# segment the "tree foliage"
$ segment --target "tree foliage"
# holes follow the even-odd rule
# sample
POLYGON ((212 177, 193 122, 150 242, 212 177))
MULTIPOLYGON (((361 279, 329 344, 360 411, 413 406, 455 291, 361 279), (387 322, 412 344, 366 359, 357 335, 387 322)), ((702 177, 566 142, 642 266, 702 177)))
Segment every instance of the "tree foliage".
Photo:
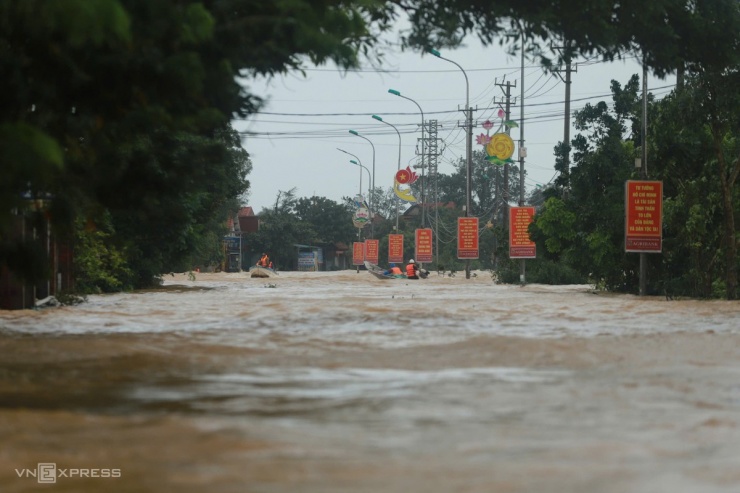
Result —
MULTIPOLYGON (((738 136, 740 116, 737 93, 737 68, 728 68, 720 72, 690 71, 684 85, 659 102, 648 100, 648 135, 649 177, 664 182, 663 252, 649 256, 648 287, 650 292, 705 297, 736 298, 738 259, 736 254, 738 241, 735 226, 740 204, 735 184, 740 171, 738 136)), ((636 291, 638 282, 637 254, 624 254, 624 184, 626 179, 639 179, 631 164, 643 142, 637 129, 642 125, 637 76, 633 76, 623 89, 616 81, 612 83, 613 101, 611 105, 601 102, 576 113, 576 127, 582 132, 570 142, 574 151, 569 183, 562 182, 555 197, 550 197, 539 212, 531 231, 545 258, 561 262, 609 289, 636 291)))

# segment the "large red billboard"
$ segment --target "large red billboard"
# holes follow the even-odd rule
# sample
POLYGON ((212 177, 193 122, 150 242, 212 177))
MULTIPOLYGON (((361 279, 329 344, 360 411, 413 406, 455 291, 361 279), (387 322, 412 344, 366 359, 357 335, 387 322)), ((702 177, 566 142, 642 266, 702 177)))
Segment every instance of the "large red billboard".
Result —
POLYGON ((662 251, 662 181, 649 181, 627 180, 625 190, 625 252, 639 252, 656 253, 662 251))
POLYGON ((388 234, 388 263, 404 263, 404 234, 388 234))
POLYGON ((478 217, 462 217, 458 219, 457 255, 458 259, 477 259, 479 255, 478 217))
POLYGON ((364 242, 353 242, 353 265, 364 265, 364 242))
POLYGON ((536 258, 536 244, 530 238, 528 230, 529 226, 532 222, 535 214, 535 207, 511 207, 509 211, 509 258, 536 258))
POLYGON ((366 260, 374 264, 379 264, 379 240, 373 239, 365 239, 365 260, 366 260))
POLYGON ((432 229, 428 228, 415 230, 415 261, 423 263, 428 262, 432 262, 433 258, 432 239, 432 229))

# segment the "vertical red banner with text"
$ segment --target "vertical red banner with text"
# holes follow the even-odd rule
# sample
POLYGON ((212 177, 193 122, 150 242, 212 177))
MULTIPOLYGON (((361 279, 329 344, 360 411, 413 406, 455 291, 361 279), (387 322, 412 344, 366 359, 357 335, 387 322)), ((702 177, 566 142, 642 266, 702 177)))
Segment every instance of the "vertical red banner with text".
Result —
POLYGON ((511 207, 509 214, 509 258, 536 258, 536 244, 530 238, 528 230, 529 225, 532 223, 535 212, 535 207, 511 207))
POLYGON ((657 253, 662 251, 662 181, 647 181, 627 180, 625 190, 625 252, 657 253))
POLYGON ((353 242, 353 265, 364 265, 364 242, 353 242))
POLYGON ((479 258, 478 218, 472 217, 462 217, 458 219, 457 255, 458 259, 475 259, 479 258))
POLYGON ((366 260, 374 264, 379 264, 379 240, 371 239, 366 239, 365 242, 365 260, 366 260))
POLYGON ((404 235, 400 234, 388 234, 388 262, 399 263, 404 263, 404 235))
POLYGON ((428 228, 415 230, 415 262, 420 263, 432 262, 433 258, 432 239, 432 229, 428 228))

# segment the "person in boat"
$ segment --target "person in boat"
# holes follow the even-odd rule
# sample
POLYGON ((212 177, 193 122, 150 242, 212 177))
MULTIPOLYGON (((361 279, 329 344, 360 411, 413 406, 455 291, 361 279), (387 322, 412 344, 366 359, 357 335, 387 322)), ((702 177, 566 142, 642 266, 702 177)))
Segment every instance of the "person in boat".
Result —
POLYGON ((263 253, 261 257, 258 261, 256 265, 259 266, 264 267, 268 267, 270 263, 270 259, 266 253, 263 253))
POLYGON ((419 266, 415 263, 414 259, 410 259, 408 264, 406 266, 406 275, 407 279, 419 279, 419 266))
POLYGON ((403 274, 400 268, 394 263, 390 263, 390 267, 388 270, 384 271, 384 275, 397 276, 399 276, 403 274))
POLYGON ((269 261, 269 265, 268 266, 269 268, 274 270, 274 266, 272 261, 269 261))

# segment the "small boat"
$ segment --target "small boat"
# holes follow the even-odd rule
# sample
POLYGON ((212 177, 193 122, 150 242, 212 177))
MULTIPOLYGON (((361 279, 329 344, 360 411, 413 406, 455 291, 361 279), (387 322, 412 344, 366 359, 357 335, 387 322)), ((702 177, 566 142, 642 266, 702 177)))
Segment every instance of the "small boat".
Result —
POLYGON ((272 269, 265 267, 256 265, 249 268, 250 276, 253 278, 265 278, 274 277, 278 276, 278 273, 272 269))
POLYGON ((402 274, 400 275, 393 275, 385 274, 386 270, 379 266, 368 261, 364 261, 364 264, 368 272, 374 276, 379 279, 406 279, 406 276, 402 274))

